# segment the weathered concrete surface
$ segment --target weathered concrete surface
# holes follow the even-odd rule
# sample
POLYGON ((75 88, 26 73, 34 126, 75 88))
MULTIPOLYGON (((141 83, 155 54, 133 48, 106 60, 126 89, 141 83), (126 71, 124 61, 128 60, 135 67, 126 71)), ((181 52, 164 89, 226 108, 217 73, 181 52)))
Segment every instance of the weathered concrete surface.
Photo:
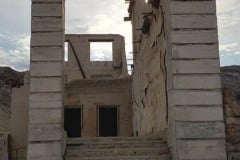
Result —
POLYGON ((27 158, 28 160, 45 159, 56 159, 61 160, 63 155, 63 112, 59 111, 63 109, 64 73, 63 63, 64 59, 64 6, 65 1, 61 0, 34 0, 32 3, 32 12, 31 55, 30 69, 29 104, 29 116, 28 145, 27 158))
POLYGON ((134 61, 133 80, 133 131, 135 136, 154 136, 159 137, 163 136, 166 132, 167 128, 167 105, 166 80, 167 76, 166 73, 165 58, 167 51, 167 37, 165 37, 166 29, 165 17, 161 11, 155 10, 154 9, 155 19, 151 17, 150 21, 152 23, 150 31, 148 34, 142 34, 137 29, 141 28, 143 23, 142 13, 146 13, 151 11, 151 7, 147 5, 144 0, 139 0, 141 1, 137 1, 133 4, 131 14, 132 14, 133 34, 133 41, 137 43, 133 44, 134 61))

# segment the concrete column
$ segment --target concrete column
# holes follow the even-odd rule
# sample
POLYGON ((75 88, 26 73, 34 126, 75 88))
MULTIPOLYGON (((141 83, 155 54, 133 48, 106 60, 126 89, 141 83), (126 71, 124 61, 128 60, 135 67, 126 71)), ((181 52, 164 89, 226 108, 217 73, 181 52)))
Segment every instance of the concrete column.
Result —
POLYGON ((31 53, 30 76, 29 119, 28 147, 27 158, 29 160, 61 160, 63 156, 62 146, 63 134, 63 85, 64 82, 63 77, 64 45, 64 0, 32 0, 32 14, 31 53))
POLYGON ((217 29, 216 6, 215 0, 177 0, 179 1, 172 0, 170 1, 171 29, 171 46, 172 62, 171 69, 172 77, 171 89, 169 92, 170 115, 171 145, 174 152, 174 159, 181 160, 226 160, 225 139, 225 127, 223 121, 223 113, 221 89, 220 67, 219 62, 218 39, 217 29))

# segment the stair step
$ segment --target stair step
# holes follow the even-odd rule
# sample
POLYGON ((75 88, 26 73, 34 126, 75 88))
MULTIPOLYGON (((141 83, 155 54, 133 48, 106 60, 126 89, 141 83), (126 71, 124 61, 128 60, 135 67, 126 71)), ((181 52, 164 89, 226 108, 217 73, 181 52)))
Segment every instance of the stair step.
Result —
POLYGON ((169 151, 166 140, 162 138, 137 137, 136 137, 84 137, 80 138, 72 138, 68 139, 67 143, 65 159, 68 160, 171 160, 169 153, 169 151))
POLYGON ((88 143, 86 144, 93 143, 115 143, 119 142, 123 143, 127 143, 144 142, 165 142, 165 140, 161 138, 157 138, 143 137, 83 137, 79 138, 69 138, 67 142, 67 144, 75 144, 88 143))
POLYGON ((66 160, 171 160, 171 157, 168 155, 161 155, 157 156, 112 156, 96 157, 66 157, 66 160))
POLYGON ((163 148, 167 146, 168 145, 158 142, 140 142, 130 143, 122 142, 119 142, 115 143, 87 143, 77 144, 79 143, 72 144, 68 144, 68 149, 95 149, 93 148, 100 149, 117 148, 151 148, 149 147, 163 148))
POLYGON ((132 156, 137 155, 156 155, 167 154, 168 152, 168 148, 164 147, 166 148, 161 149, 157 148, 125 148, 105 149, 91 149, 75 150, 71 150, 67 149, 67 153, 66 151, 67 156, 76 157, 83 157, 100 156, 104 156, 119 155, 123 156, 132 155, 132 156))

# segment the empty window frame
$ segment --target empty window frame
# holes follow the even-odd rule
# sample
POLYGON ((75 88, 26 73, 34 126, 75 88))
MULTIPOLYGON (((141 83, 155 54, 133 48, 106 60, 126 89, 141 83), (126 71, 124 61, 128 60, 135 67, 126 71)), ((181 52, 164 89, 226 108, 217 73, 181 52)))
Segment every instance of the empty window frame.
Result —
POLYGON ((90 61, 113 61, 113 42, 90 42, 90 61))

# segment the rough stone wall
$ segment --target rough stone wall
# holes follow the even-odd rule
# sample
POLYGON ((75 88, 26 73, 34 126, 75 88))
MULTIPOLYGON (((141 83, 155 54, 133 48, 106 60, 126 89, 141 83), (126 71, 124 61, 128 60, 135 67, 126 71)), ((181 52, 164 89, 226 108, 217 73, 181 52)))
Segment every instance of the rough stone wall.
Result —
POLYGON ((239 160, 240 158, 240 99, 237 99, 235 91, 230 89, 225 89, 224 91, 223 89, 224 103, 224 112, 225 118, 226 132, 227 150, 228 160, 239 160))
POLYGON ((65 98, 65 107, 82 107, 83 114, 82 115, 82 137, 98 137, 98 121, 97 117, 98 113, 98 106, 117 106, 118 110, 118 136, 132 136, 132 128, 131 121, 132 123, 131 115, 132 117, 131 106, 131 82, 132 82, 130 78, 126 78, 124 79, 89 80, 85 80, 75 81, 66 85, 65 98))
POLYGON ((63 101, 64 83, 63 72, 64 50, 64 0, 32 0, 32 15, 31 52, 30 75, 29 117, 28 142, 27 160, 44 160, 48 159, 61 160, 63 156, 62 149, 63 141, 63 101))
POLYGON ((24 86, 23 86, 19 88, 13 88, 11 96, 11 117, 9 126, 10 140, 10 146, 11 146, 10 150, 10 154, 9 156, 11 160, 20 160, 20 159, 24 160, 26 159, 27 145, 28 128, 29 114, 29 72, 26 72, 25 75, 24 82, 24 86))
POLYGON ((139 0, 134 3, 131 14, 132 14, 133 33, 134 49, 133 48, 134 57, 133 84, 133 131, 135 136, 153 136, 160 137, 165 135, 167 126, 167 105, 166 82, 167 77, 166 72, 165 56, 167 52, 167 35, 166 31, 164 11, 163 10, 153 9, 143 0, 139 0), (144 20, 143 19, 144 13, 149 14, 147 13, 153 12, 154 15, 148 15, 149 19, 151 23, 150 32, 145 34, 141 33, 139 29, 143 27, 144 20))
POLYGON ((11 96, 12 88, 15 87, 19 87, 23 85, 23 80, 24 72, 18 72, 8 67, 0 67, 0 132, 5 132, 9 131, 9 122, 11 114, 11 110, 10 106, 11 104, 11 96))
POLYGON ((68 53, 67 72, 66 70, 67 76, 67 81, 68 83, 75 80, 83 79, 87 79, 96 78, 94 79, 103 78, 115 78, 124 77, 128 75, 127 71, 127 67, 125 49, 125 44, 124 39, 121 35, 105 34, 83 34, 77 35, 66 35, 65 41, 70 43, 68 43, 68 53), (112 47, 113 61, 90 61, 90 42, 112 42, 113 46, 112 47))
POLYGON ((222 82, 223 89, 224 107, 224 113, 226 129, 226 130, 227 152, 229 160, 238 160, 240 156, 240 66, 227 66, 221 68, 222 82))

